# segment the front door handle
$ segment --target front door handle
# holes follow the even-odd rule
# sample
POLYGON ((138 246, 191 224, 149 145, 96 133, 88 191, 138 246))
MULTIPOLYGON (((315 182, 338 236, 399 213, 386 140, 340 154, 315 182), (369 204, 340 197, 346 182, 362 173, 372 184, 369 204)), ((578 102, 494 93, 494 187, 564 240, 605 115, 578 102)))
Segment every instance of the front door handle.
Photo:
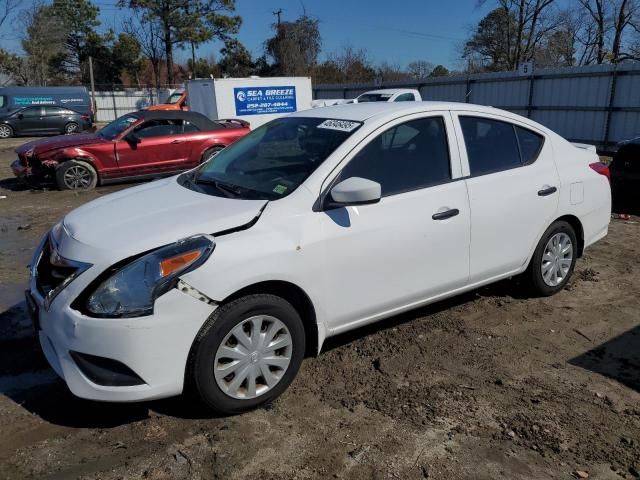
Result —
POLYGON ((184 140, 174 140, 170 143, 175 144, 179 144, 184 143, 184 140))
POLYGON ((455 216, 459 214, 460 213, 458 209, 449 209, 447 210, 438 212, 432 215, 432 219, 435 220, 444 220, 455 216))
POLYGON ((541 196, 547 196, 557 192, 557 188, 554 186, 547 186, 545 185, 542 189, 538 191, 538 195, 541 196))

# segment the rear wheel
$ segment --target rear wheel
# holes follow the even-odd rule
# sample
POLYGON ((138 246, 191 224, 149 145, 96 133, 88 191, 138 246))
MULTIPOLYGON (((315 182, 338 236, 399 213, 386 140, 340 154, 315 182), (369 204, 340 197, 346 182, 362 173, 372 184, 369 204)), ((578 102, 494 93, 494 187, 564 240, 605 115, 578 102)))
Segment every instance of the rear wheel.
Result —
POLYGON ((551 225, 543 235, 535 251, 528 268, 524 275, 527 285, 534 294, 544 296, 550 296, 563 289, 568 282, 574 270, 578 252, 578 246, 576 234, 572 226, 564 221, 557 221, 551 225))
POLYGON ((0 138, 9 138, 13 136, 14 132, 11 126, 2 124, 4 125, 0 125, 0 138))
POLYGON ((273 400, 286 390, 299 370, 305 352, 305 335, 301 318, 293 306, 280 297, 264 294, 256 294, 240 298, 218 308, 207 321, 192 346, 187 373, 187 380, 200 398, 208 407, 222 414, 234 414, 249 410, 273 400))
POLYGON ((202 158, 202 162, 205 162, 209 160, 215 156, 221 151, 225 148, 225 147, 221 145, 217 145, 206 150, 203 155, 202 158))
POLYGON ((60 190, 87 190, 92 189, 96 186, 98 178, 95 169, 87 162, 76 160, 70 160, 63 163, 58 166, 55 173, 56 183, 60 190))
POLYGON ((65 125, 64 130, 65 134, 70 134, 77 133, 79 129, 79 125, 74 122, 70 122, 65 125))

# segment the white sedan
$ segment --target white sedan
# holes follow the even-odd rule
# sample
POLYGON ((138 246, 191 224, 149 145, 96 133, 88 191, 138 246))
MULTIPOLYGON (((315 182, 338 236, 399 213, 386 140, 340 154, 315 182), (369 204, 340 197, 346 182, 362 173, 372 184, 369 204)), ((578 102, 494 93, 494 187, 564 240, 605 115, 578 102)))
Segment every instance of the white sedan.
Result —
POLYGON ((44 237, 34 256, 27 300, 46 358, 76 396, 103 401, 132 401, 173 396, 190 388, 210 407, 225 414, 243 411, 273 400, 292 382, 305 355, 318 353, 327 337, 518 274, 534 295, 553 295, 567 285, 577 260, 589 246, 606 235, 610 217, 610 190, 607 178, 594 171, 599 159, 593 150, 573 145, 536 122, 498 109, 465 104, 425 102, 350 104, 299 112, 264 125, 190 172, 108 195, 72 211, 44 237))

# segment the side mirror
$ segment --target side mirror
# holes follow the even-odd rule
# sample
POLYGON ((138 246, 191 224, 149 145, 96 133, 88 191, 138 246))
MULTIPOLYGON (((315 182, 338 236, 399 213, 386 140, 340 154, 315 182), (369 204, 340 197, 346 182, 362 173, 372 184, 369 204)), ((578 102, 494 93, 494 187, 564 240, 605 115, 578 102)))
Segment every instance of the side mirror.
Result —
POLYGON ((22 120, 24 117, 25 116, 21 113, 20 112, 17 116, 18 119, 22 120))
POLYGON ((331 200, 328 206, 333 207, 355 205, 362 205, 376 203, 381 199, 381 185, 371 180, 358 177, 351 177, 334 186, 331 190, 330 194, 331 200))
POLYGON ((142 141, 141 137, 140 137, 136 134, 132 132, 133 133, 128 134, 126 137, 127 142, 133 145, 137 145, 141 143, 142 141))

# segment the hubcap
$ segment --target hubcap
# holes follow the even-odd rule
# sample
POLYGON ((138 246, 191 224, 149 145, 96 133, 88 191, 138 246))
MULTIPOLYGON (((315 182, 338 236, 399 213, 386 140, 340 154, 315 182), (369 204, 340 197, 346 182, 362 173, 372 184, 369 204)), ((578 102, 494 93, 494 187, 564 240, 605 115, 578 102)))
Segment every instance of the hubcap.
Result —
POLYGON ((572 264, 573 258, 573 247, 571 239, 566 233, 556 233, 547 242, 542 258, 541 270, 544 282, 549 286, 555 287, 564 281, 568 274, 572 264))
POLYGON ((84 189, 88 188, 91 183, 91 173, 85 168, 79 165, 68 168, 64 174, 64 182, 67 188, 72 189, 84 189))
POLYGON ((214 375, 217 384, 225 394, 236 399, 252 399, 267 393, 282 379, 290 363, 292 354, 292 340, 290 332, 283 322, 274 317, 265 315, 257 315, 242 321, 231 330, 222 341, 216 353, 214 363, 214 375))
POLYGON ((9 127, 2 125, 4 126, 0 126, 0 137, 3 138, 7 138, 11 135, 11 131, 9 127))
POLYGON ((74 133, 77 129, 77 125, 75 124, 69 124, 66 129, 67 133, 74 133))

